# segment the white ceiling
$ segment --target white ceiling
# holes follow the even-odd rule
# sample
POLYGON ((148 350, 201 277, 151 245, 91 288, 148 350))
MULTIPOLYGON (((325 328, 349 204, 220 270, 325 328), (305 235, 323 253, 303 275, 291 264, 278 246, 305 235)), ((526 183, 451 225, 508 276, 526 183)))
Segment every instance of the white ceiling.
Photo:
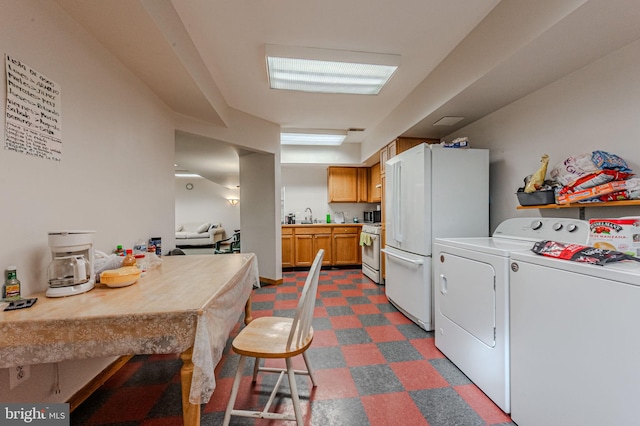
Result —
MULTIPOLYGON (((440 138, 568 74, 640 37, 640 8, 636 0, 400 0, 326 0, 319 2, 282 0, 56 0, 79 23, 145 83, 176 113, 225 126, 229 109, 235 109, 288 128, 350 129, 363 128, 364 132, 349 132, 348 143, 361 143, 363 161, 392 138, 399 135, 440 138), (332 95, 273 90, 268 87, 264 54, 265 44, 396 54, 401 56, 401 67, 378 96, 332 95), (453 127, 433 127, 433 123, 445 115, 466 117, 453 127)), ((237 164, 237 151, 225 144, 177 136, 176 159, 181 166, 227 186, 230 172, 219 164, 212 166, 193 160, 203 156, 228 157, 237 164)))

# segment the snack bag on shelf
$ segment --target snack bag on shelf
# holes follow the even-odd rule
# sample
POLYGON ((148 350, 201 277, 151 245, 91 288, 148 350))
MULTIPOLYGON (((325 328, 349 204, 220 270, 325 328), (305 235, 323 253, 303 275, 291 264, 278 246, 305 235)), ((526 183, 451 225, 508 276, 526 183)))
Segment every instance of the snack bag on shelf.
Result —
POLYGON ((622 191, 630 191, 630 193, 637 192, 640 188, 640 178, 634 178, 623 181, 612 181, 608 183, 590 188, 587 188, 579 191, 566 193, 557 195, 557 204, 565 204, 583 201, 601 201, 599 198, 606 195, 622 191))

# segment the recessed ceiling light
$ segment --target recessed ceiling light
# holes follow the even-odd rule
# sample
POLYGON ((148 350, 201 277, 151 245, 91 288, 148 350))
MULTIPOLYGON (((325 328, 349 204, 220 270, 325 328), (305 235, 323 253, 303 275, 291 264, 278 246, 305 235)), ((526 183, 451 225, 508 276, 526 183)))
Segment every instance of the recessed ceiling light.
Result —
POLYGON ((438 120, 432 125, 437 126, 451 126, 455 124, 464 119, 464 117, 454 116, 445 116, 438 120))
POLYGON ((315 145, 334 146, 341 145, 346 137, 346 132, 338 130, 301 130, 297 131, 291 130, 286 130, 281 133, 281 145, 315 145))
POLYGON ((271 88, 276 89, 323 93, 335 93, 376 95, 389 80, 399 66, 400 60, 399 55, 393 55, 308 48, 267 45, 266 49, 268 77, 271 88))

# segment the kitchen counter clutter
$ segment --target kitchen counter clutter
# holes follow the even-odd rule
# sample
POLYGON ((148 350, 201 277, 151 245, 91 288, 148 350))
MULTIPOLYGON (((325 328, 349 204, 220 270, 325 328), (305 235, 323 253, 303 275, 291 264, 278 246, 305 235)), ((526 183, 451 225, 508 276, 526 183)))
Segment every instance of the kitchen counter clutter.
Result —
POLYGON ((361 265, 361 249, 359 245, 362 224, 356 223, 339 224, 332 223, 306 224, 282 225, 282 268, 301 267, 310 267, 316 254, 319 249, 325 249, 325 254, 322 266, 329 266, 361 265))

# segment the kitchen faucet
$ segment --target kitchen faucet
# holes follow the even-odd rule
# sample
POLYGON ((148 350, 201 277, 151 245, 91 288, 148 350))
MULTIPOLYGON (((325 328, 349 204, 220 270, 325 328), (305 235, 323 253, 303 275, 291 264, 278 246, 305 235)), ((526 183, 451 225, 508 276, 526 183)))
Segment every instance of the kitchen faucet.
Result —
POLYGON ((310 207, 308 207, 305 209, 305 213, 308 209, 309 213, 309 223, 313 223, 313 220, 312 211, 310 207))

